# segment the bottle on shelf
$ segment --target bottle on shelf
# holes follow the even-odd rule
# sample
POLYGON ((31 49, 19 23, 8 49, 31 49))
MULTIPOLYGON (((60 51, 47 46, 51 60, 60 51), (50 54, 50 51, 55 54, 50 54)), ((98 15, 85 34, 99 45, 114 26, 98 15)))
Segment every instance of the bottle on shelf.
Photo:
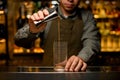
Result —
POLYGON ((24 1, 23 3, 26 9, 26 18, 28 18, 32 15, 35 8, 35 3, 31 0, 27 1, 24 1))
POLYGON ((120 39, 119 41, 120 34, 119 33, 120 31, 118 31, 118 24, 120 20, 119 16, 119 12, 118 7, 116 4, 117 4, 117 1, 113 0, 113 1, 104 0, 106 1, 102 0, 98 0, 100 1, 93 0, 92 3, 92 7, 91 5, 94 16, 94 18, 95 18, 97 22, 97 26, 99 29, 102 36, 101 37, 101 51, 104 52, 111 52, 120 51, 119 43, 120 39))
MULTIPOLYGON (((25 5, 22 3, 20 5, 19 12, 19 16, 16 21, 16 24, 17 30, 23 27, 26 22, 27 22, 26 13, 25 5)), ((16 53, 24 53, 24 48, 16 46, 17 45, 14 45, 14 49, 13 52, 16 53)))
POLYGON ((19 28, 23 27, 23 25, 27 22, 26 13, 25 5, 23 4, 21 4, 19 10, 19 16, 17 20, 16 21, 17 29, 21 29, 19 28))

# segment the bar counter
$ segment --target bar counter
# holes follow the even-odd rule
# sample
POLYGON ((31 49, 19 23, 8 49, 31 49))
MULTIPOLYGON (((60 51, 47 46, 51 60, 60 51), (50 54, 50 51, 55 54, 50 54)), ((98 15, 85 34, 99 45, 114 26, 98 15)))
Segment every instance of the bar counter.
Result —
POLYGON ((88 66, 87 70, 84 72, 55 72, 53 69, 53 67, 33 66, 0 66, 0 80, 120 80, 120 66, 88 66))

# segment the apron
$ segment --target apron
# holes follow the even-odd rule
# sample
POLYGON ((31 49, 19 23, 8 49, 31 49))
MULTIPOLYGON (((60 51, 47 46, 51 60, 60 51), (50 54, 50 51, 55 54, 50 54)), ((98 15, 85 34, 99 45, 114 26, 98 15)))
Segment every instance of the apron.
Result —
POLYGON ((79 17, 75 20, 67 19, 63 19, 63 20, 58 18, 53 20, 49 29, 49 31, 43 46, 43 48, 45 52, 43 56, 43 60, 42 63, 43 61, 42 65, 45 66, 52 66, 53 64, 53 42, 59 39, 59 36, 61 41, 67 41, 68 47, 68 58, 73 55, 78 55, 78 54, 82 47, 81 38, 83 31, 83 22, 81 18, 82 17, 79 17), (60 36, 57 35, 59 35, 59 34, 60 32, 60 36))

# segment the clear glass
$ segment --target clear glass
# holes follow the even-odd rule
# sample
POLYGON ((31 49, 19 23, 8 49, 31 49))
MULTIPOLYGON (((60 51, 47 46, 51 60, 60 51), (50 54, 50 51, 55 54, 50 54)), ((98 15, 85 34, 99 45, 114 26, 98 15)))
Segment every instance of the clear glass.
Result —
POLYGON ((65 41, 54 41, 53 46, 53 60, 54 70, 57 71, 61 72, 64 71, 65 64, 67 60, 67 42, 65 41))

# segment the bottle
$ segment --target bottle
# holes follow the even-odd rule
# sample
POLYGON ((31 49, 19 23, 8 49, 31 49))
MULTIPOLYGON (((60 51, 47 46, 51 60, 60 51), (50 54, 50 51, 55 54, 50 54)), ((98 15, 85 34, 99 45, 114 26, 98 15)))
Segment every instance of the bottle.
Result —
MULTIPOLYGON (((26 13, 26 11, 25 6, 22 2, 19 9, 19 16, 16 21, 17 30, 23 27, 26 22, 27 22, 26 13)), ((14 53, 23 53, 24 52, 24 48, 23 47, 19 47, 16 45, 14 45, 14 53)))
POLYGON ((26 15, 25 6, 26 5, 22 4, 21 5, 19 9, 19 16, 17 20, 16 21, 17 29, 19 29, 24 26, 24 25, 27 21, 26 15))

